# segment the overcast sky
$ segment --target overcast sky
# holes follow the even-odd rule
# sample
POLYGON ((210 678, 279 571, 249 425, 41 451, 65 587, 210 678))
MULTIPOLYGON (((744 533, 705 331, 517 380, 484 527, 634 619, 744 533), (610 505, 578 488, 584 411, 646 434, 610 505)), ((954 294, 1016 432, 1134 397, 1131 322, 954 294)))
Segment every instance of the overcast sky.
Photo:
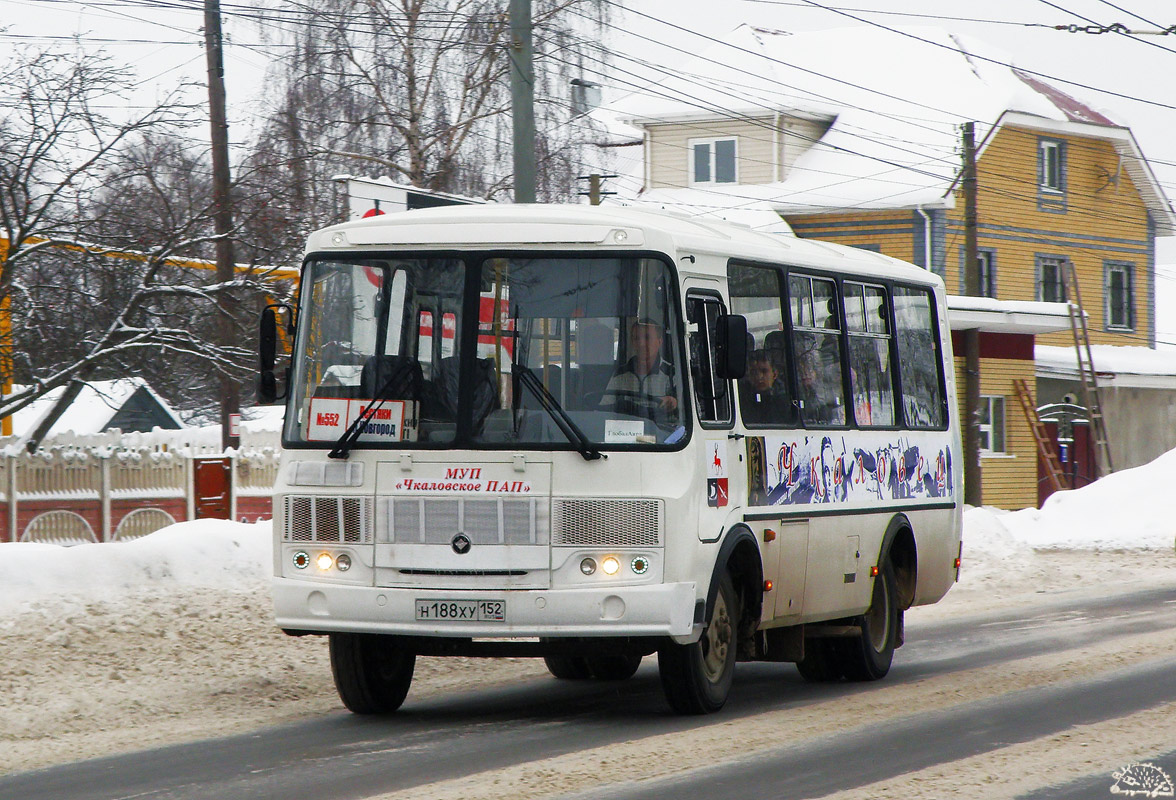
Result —
MULTIPOLYGON (((836 5, 824 0, 624 0, 629 10, 621 26, 633 34, 609 37, 610 45, 623 54, 673 66, 685 59, 680 50, 666 50, 660 42, 697 53, 743 21, 790 32, 858 25, 908 26, 933 25, 980 38, 1007 51, 1011 64, 1044 74, 1052 83, 1130 126, 1168 195, 1176 196, 1176 100, 1169 77, 1176 71, 1176 34, 1148 35, 1176 25, 1176 3, 1172 0, 960 0, 844 0, 836 5), (1104 27, 1119 23, 1132 33, 1092 33, 1057 30, 1055 26, 1104 27)), ((57 37, 80 36, 83 47, 99 49, 133 68, 142 79, 144 99, 183 80, 204 80, 200 0, 177 0, 192 10, 177 10, 161 0, 74 2, 67 0, 0 0, 1 39, 8 45, 61 43, 57 37)), ((243 141, 264 99, 264 71, 269 58, 263 47, 273 29, 249 6, 223 0, 228 44, 225 57, 233 141, 243 141)), ((1167 295, 1176 293, 1176 271, 1163 271, 1157 284, 1165 310, 1160 336, 1176 341, 1176 313, 1167 313, 1167 295)), ((1159 264, 1176 264, 1176 242, 1161 242, 1159 264)))

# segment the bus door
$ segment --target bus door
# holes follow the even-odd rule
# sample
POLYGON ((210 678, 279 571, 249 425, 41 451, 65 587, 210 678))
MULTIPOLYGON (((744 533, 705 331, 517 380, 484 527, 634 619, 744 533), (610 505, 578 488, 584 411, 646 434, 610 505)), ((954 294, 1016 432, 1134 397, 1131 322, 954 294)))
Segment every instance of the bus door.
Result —
POLYGON ((746 479, 739 442, 732 434, 734 419, 734 406, 731 381, 718 378, 716 371, 716 346, 719 317, 727 311, 722 298, 710 285, 688 281, 686 285, 687 339, 694 404, 700 430, 697 439, 703 443, 700 453, 702 473, 705 477, 705 500, 699 522, 699 538, 704 541, 713 541, 719 538, 728 526, 732 513, 746 505, 746 479))

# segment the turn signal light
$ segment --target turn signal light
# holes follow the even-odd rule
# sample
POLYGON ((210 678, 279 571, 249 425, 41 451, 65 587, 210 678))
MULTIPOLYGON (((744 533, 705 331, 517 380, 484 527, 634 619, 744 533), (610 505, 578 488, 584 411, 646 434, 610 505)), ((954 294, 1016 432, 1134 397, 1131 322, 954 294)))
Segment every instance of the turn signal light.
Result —
POLYGON ((870 577, 877 577, 879 574, 879 570, 877 566, 872 566, 870 569, 870 577))
POLYGON ((773 581, 769 580, 764 580, 764 592, 766 593, 772 591, 774 585, 773 581))

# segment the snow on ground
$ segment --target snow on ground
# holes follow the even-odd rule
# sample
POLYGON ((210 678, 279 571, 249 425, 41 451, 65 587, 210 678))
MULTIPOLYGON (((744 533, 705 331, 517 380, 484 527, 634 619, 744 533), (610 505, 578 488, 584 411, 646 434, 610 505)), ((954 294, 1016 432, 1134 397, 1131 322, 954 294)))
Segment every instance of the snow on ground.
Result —
MULTIPOLYGON (((274 629, 267 580, 271 570, 271 524, 201 521, 178 524, 134 542, 69 546, 0 543, 0 774, 134 749, 239 732, 341 708, 332 686, 325 642, 321 637, 289 638, 274 629)), ((1115 592, 1176 583, 1176 514, 1166 488, 1176 483, 1175 450, 1144 467, 1117 473, 1081 490, 1054 494, 1041 510, 969 509, 965 515, 963 580, 936 606, 913 610, 907 620, 914 626, 926 620, 1057 598, 1074 591, 1115 592)), ((539 660, 420 659, 410 699, 453 689, 547 675, 539 660)))

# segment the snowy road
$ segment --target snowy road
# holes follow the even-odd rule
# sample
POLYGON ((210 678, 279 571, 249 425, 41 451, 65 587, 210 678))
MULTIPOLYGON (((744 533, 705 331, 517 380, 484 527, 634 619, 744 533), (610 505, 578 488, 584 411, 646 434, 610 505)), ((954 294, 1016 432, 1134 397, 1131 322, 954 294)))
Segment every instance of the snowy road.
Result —
MULTIPOLYGON (((1059 775, 1089 775, 1097 796, 1107 796, 1112 772, 1140 755, 1121 749, 1133 740, 1171 774, 1176 771, 1176 755, 1171 749, 1176 702, 1176 589, 1168 588, 1086 600, 1076 591, 1043 605, 967 618, 921 622, 919 609, 911 614, 907 640, 888 679, 873 685, 807 685, 790 665, 740 664, 731 703, 716 717, 684 719, 668 715, 651 658, 628 683, 606 684, 533 679, 504 688, 408 701, 400 714, 385 720, 358 719, 342 712, 247 735, 74 764, 0 778, 0 797, 27 800, 247 798, 364 798, 384 795, 438 798, 581 796, 628 798, 699 796, 819 797, 842 791, 845 798, 878 796, 877 787, 943 768, 963 773, 971 761, 999 754, 1007 768, 1024 772, 1009 797, 1045 787, 1059 775), (1050 757, 1018 751, 1046 746, 1053 736, 1082 736, 1089 730, 1088 766, 1054 773, 1050 757)), ((920 797, 915 786, 902 796, 920 797)), ((995 788, 984 797, 1005 797, 995 788)))

